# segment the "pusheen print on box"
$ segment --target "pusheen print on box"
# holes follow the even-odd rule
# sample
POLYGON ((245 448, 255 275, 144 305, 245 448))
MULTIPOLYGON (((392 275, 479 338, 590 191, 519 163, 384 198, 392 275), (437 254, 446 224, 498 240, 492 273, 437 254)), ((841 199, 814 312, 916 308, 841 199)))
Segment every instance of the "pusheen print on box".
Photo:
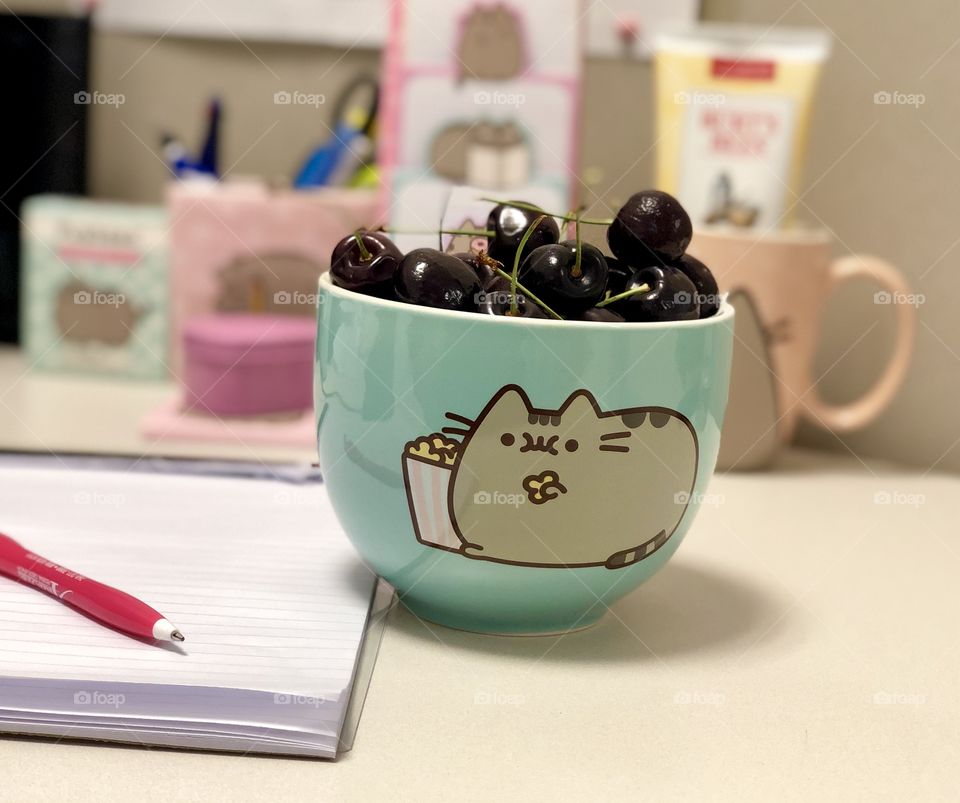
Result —
MULTIPOLYGON (((436 229, 453 187, 465 185, 480 189, 480 194, 506 193, 513 197, 540 198, 548 209, 566 209, 572 203, 578 151, 581 50, 577 20, 582 13, 577 0, 493 0, 405 0, 395 3, 385 60, 381 164, 387 188, 382 200, 394 227, 416 231, 436 229)), ((402 250, 435 245, 435 239, 405 233, 397 238, 402 250)))
POLYGON ((47 370, 77 371, 137 378, 161 378, 167 374, 168 261, 167 218, 163 208, 42 194, 26 201, 23 214, 22 342, 30 363, 47 370))

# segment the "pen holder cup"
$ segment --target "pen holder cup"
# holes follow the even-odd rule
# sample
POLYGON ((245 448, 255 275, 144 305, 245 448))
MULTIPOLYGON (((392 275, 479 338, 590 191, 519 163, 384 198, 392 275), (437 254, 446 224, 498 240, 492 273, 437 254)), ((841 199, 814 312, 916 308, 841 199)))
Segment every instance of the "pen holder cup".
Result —
POLYGON ((329 267, 329 253, 346 232, 376 224, 379 209, 376 191, 330 187, 308 191, 272 189, 262 182, 238 180, 219 183, 196 181, 177 182, 168 186, 167 203, 170 221, 171 279, 170 364, 172 372, 181 376, 183 365, 183 332, 186 322, 196 317, 219 313, 290 315, 313 316, 316 303, 316 284, 318 276, 329 267))

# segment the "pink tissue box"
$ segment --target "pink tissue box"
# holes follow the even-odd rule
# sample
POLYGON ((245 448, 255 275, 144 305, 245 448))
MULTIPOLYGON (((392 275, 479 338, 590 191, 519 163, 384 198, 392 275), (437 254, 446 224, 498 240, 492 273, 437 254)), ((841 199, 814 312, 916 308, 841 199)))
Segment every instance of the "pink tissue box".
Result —
POLYGON ((250 416, 306 410, 312 407, 312 378, 314 355, 315 324, 312 318, 256 314, 221 314, 198 317, 187 321, 183 333, 185 404, 186 409, 198 409, 220 416, 250 416))

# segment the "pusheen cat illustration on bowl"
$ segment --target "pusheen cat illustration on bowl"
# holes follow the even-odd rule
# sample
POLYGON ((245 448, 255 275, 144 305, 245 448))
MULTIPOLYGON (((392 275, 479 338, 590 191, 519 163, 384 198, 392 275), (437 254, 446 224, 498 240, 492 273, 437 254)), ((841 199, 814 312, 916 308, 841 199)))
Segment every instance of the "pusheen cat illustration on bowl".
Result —
POLYGON ((688 419, 672 408, 641 406, 604 412, 589 390, 575 389, 558 409, 537 409, 521 386, 510 384, 499 389, 474 419, 449 411, 453 425, 406 443, 402 458, 404 483, 416 538, 425 545, 458 553, 467 558, 536 567, 604 567, 618 569, 645 559, 665 544, 681 522, 693 492, 699 457, 697 434, 688 419))

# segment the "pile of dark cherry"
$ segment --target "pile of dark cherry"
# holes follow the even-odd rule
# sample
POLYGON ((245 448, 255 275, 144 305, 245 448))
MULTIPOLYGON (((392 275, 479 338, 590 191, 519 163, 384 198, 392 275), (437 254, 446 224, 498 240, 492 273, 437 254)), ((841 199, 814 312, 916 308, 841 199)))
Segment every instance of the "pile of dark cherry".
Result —
POLYGON ((448 254, 429 248, 418 248, 404 255, 384 231, 360 231, 341 240, 331 257, 331 279, 336 286, 369 295, 438 308, 497 315, 608 322, 688 320, 712 316, 719 307, 718 287, 708 267, 684 252, 693 233, 690 218, 677 200, 664 192, 650 190, 633 194, 607 228, 607 241, 613 256, 605 256, 597 247, 574 240, 559 241, 560 230, 555 218, 532 205, 521 202, 500 203, 491 212, 488 221, 488 251, 448 254), (519 260, 516 254, 527 234, 519 260))

